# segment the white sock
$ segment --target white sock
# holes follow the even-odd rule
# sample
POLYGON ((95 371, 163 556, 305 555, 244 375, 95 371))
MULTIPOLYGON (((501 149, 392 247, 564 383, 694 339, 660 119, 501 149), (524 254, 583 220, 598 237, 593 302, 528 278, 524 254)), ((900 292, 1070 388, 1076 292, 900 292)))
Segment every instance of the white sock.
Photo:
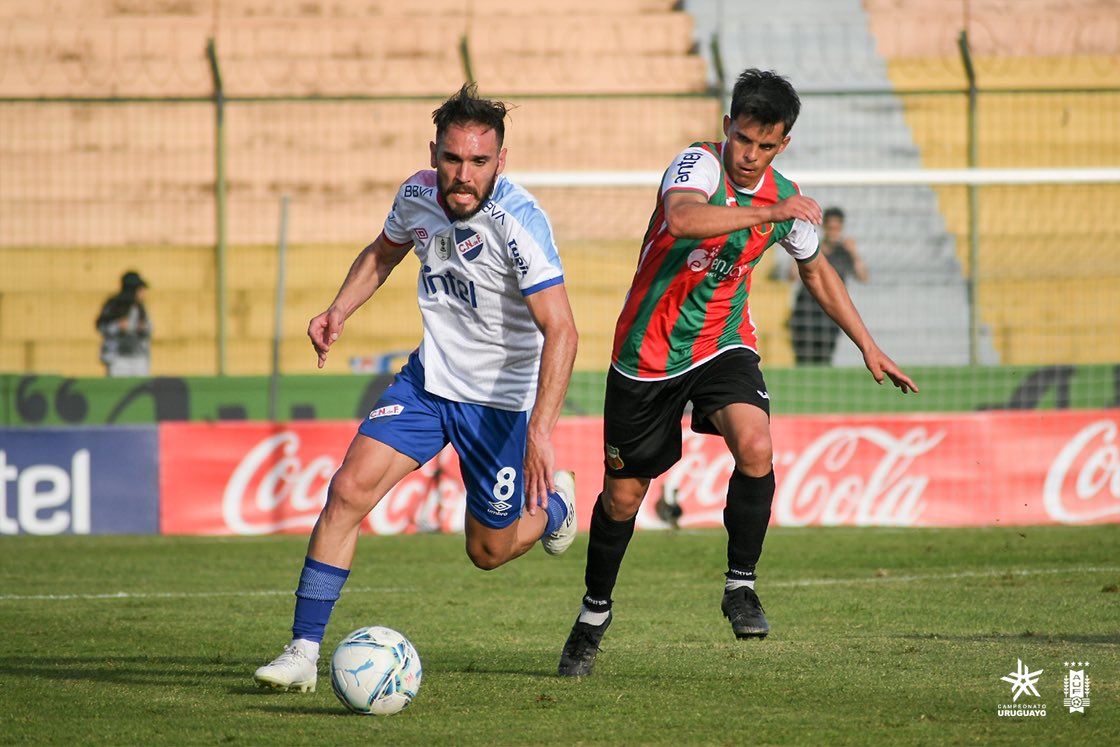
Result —
POLYGON ((609 611, 600 612, 589 609, 585 606, 581 605, 581 609, 579 614, 578 621, 587 624, 597 626, 601 625, 606 622, 610 614, 609 611))
POLYGON ((739 579, 727 579, 725 585, 725 591, 731 591, 739 588, 746 587, 754 591, 756 581, 753 579, 749 580, 739 579))
POLYGON ((316 642, 305 639, 293 639, 290 646, 299 650, 309 659, 314 662, 318 660, 319 656, 320 644, 316 642))

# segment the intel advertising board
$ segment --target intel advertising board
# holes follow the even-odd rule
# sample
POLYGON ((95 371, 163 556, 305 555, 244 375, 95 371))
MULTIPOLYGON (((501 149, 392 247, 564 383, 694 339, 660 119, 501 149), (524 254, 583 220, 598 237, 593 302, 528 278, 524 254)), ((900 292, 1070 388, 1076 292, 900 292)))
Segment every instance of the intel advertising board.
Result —
POLYGON ((159 532, 158 459, 158 430, 155 426, 119 427, 99 428, 22 428, 0 429, 0 535, 32 534, 37 535, 76 534, 146 534, 159 532))

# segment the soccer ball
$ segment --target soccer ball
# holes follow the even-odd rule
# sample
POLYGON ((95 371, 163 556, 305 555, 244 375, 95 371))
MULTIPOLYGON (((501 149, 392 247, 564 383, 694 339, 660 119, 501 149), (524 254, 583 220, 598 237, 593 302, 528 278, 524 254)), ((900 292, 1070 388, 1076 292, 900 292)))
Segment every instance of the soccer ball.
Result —
POLYGON ((333 652, 330 667, 330 678, 333 691, 340 701, 353 712, 364 715, 391 715, 399 712, 409 705, 417 693, 421 683, 422 671, 419 655, 410 641, 397 631, 382 626, 369 626, 353 631, 342 640, 333 652))

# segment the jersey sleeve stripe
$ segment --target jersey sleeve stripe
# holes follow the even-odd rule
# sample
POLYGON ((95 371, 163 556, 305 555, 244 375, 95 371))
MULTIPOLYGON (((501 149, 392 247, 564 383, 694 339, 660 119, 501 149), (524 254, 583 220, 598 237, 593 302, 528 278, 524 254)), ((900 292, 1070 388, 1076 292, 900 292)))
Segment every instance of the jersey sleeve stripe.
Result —
POLYGON ((564 276, 561 275, 556 277, 546 280, 526 288, 521 291, 523 297, 528 296, 550 287, 564 283, 564 276))
POLYGON ((532 196, 526 190, 501 176, 502 182, 501 189, 496 189, 493 200, 504 209, 508 211, 545 254, 551 264, 559 269, 561 265, 551 225, 547 215, 532 196))
POLYGON ((400 248, 408 245, 413 242, 407 240, 399 242, 394 240, 388 236, 388 235, 383 229, 381 236, 383 242, 395 248, 400 248))
POLYGON ((665 196, 673 192, 694 192, 702 195, 706 198, 709 198, 713 195, 704 190, 696 187, 683 186, 685 187, 670 187, 664 191, 665 196))
POLYGON ((820 246, 819 243, 817 248, 810 257, 802 258, 794 258, 800 264, 804 264, 815 260, 819 256, 820 252, 820 246))

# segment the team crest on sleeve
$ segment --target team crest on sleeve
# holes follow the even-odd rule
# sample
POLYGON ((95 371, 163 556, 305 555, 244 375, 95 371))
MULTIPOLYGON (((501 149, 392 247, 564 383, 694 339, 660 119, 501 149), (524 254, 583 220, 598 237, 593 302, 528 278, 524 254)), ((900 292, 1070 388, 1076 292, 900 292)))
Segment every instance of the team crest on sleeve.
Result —
POLYGON ((459 253, 465 260, 469 261, 473 260, 481 253, 483 246, 483 237, 473 230, 468 228, 461 228, 455 227, 454 232, 456 247, 459 253))

